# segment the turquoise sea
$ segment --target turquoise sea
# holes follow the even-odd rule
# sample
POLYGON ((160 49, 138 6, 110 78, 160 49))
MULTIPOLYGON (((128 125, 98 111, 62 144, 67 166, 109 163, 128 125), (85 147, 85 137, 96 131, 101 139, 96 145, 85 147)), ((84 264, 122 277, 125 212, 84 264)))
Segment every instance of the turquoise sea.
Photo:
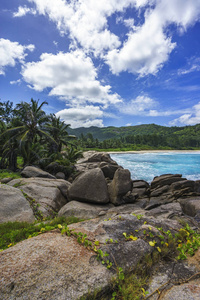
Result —
POLYGON ((158 176, 164 174, 181 174, 188 179, 193 180, 200 180, 200 151, 190 152, 179 152, 168 151, 164 152, 156 152, 134 153, 127 153, 111 154, 112 159, 114 159, 117 163, 125 168, 130 170, 132 179, 135 180, 141 179, 151 182, 155 176, 158 176))

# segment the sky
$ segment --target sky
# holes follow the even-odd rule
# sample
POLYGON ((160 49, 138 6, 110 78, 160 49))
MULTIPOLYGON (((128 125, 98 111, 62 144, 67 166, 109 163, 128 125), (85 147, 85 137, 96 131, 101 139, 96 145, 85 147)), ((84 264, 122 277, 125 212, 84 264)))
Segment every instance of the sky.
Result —
POLYGON ((200 0, 0 0, 0 101, 12 101, 14 105, 23 101, 29 102, 31 98, 42 101, 47 101, 49 105, 44 107, 47 113, 54 113, 73 128, 96 126, 100 127, 115 126, 130 126, 153 123, 165 126, 177 126, 194 125, 200 122, 200 0))

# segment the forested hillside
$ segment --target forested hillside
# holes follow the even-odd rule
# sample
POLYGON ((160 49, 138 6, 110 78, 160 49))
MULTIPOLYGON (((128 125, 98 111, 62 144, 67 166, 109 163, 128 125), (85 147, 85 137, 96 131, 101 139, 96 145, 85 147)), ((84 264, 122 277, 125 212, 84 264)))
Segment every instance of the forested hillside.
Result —
POLYGON ((77 136, 78 137, 82 147, 87 148, 98 148, 102 149, 117 148, 130 148, 134 150, 134 146, 136 149, 141 146, 145 146, 145 148, 151 148, 160 149, 164 148, 173 149, 196 149, 200 148, 200 124, 192 126, 176 127, 169 127, 161 126, 154 124, 146 124, 142 125, 125 127, 109 127, 101 128, 95 127, 85 128, 69 129, 69 133, 77 136))

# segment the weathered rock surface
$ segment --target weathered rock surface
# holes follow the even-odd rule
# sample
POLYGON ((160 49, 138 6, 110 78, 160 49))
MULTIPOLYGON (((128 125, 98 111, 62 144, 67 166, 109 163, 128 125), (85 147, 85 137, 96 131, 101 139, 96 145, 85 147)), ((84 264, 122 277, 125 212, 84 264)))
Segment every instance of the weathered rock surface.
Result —
POLYGON ((64 179, 65 181, 65 174, 63 172, 60 172, 56 173, 55 177, 58 179, 64 179))
POLYGON ((127 193, 127 192, 131 191, 132 187, 132 183, 130 175, 130 171, 126 169, 118 169, 115 173, 114 177, 112 181, 108 186, 108 190, 111 203, 112 203, 115 205, 119 205, 124 203, 123 198, 127 193))
POLYGON ((161 205, 175 201, 176 201, 180 198, 185 197, 190 197, 199 195, 200 183, 197 181, 187 180, 186 178, 182 178, 182 175, 178 174, 172 175, 174 174, 165 174, 167 175, 162 175, 154 178, 154 179, 151 184, 151 186, 149 192, 149 196, 150 200, 146 209, 151 209, 160 205, 161 205))
POLYGON ((5 185, 6 184, 0 184, 0 223, 11 221, 11 222, 16 221, 34 222, 35 218, 32 210, 29 203, 23 195, 21 191, 13 187, 5 185))
POLYGON ((77 164, 81 163, 94 162, 102 162, 102 161, 113 164, 118 164, 112 159, 111 158, 109 154, 108 153, 104 152, 103 152, 88 151, 83 153, 83 158, 82 158, 77 161, 77 164))
POLYGON ((151 189, 153 189, 157 188, 161 186, 169 185, 175 182, 180 181, 186 180, 187 179, 183 179, 181 174, 163 174, 165 175, 157 176, 155 177, 151 183, 151 189))
POLYGON ((83 202, 98 203, 98 204, 105 203, 109 203, 107 184, 104 176, 103 173, 100 168, 96 168, 94 169, 93 169, 83 173, 76 178, 73 182, 68 191, 70 201, 71 200, 75 200, 83 202))
POLYGON ((58 216, 63 216, 67 217, 72 216, 82 219, 89 219, 98 217, 101 212, 101 215, 105 215, 107 212, 113 205, 111 204, 100 205, 96 204, 83 203, 76 201, 70 201, 70 202, 63 206, 59 212, 58 211, 58 216))
POLYGON ((13 180, 8 183, 11 186, 15 186, 19 189, 23 190, 24 194, 25 192, 30 199, 30 200, 34 200, 34 204, 39 204, 38 210, 40 210, 45 217, 52 216, 54 212, 58 212, 61 208, 63 206, 68 202, 67 195, 67 191, 71 184, 64 180, 59 179, 51 180, 53 179, 37 178, 23 178, 21 179, 17 179, 13 180))
POLYGON ((53 179, 56 179, 56 177, 47 172, 44 171, 36 167, 30 166, 26 166, 28 167, 25 167, 21 173, 22 176, 26 178, 37 177, 53 179))
POLYGON ((180 203, 184 213, 188 215, 193 217, 198 214, 200 214, 200 197, 192 197, 194 198, 179 199, 180 203))
POLYGON ((181 216, 182 214, 182 209, 180 204, 178 203, 168 203, 170 204, 161 205, 155 208, 150 210, 145 213, 146 216, 150 215, 156 218, 162 218, 160 219, 167 218, 172 218, 174 216, 181 216))
POLYGON ((76 300, 81 296, 86 295, 88 291, 93 292, 97 289, 101 288, 103 289, 108 286, 113 274, 94 258, 94 252, 87 249, 71 237, 63 236, 59 232, 54 231, 23 241, 13 247, 6 250, 0 253, 0 299, 4 300, 13 299, 18 300, 25 299, 29 300, 38 299, 43 299, 76 300))
MULTIPOLYGON (((69 229, 73 229, 77 232, 82 232, 87 234, 88 238, 92 240, 98 240, 100 243, 100 249, 105 253, 106 251, 109 255, 107 259, 112 262, 114 266, 122 267, 125 272, 131 271, 145 255, 152 252, 153 250, 149 243, 143 239, 144 237, 143 233, 144 229, 148 229, 149 226, 151 226, 151 231, 156 234, 160 234, 158 230, 155 228, 156 226, 161 227, 161 221, 150 217, 146 217, 139 219, 134 215, 126 214, 121 214, 119 215, 113 216, 109 219, 99 219, 99 218, 79 223, 69 225, 69 229), (138 239, 134 241, 132 240, 127 241, 122 233, 126 233, 127 236, 130 235, 136 236, 138 239), (106 241, 111 239, 114 241, 111 243, 106 243, 106 241), (146 225, 144 225, 144 221, 146 221, 146 225)), ((162 227, 166 229, 163 230, 171 230, 171 231, 180 229, 181 227, 177 221, 173 220, 162 220, 162 227)))
POLYGON ((113 179, 115 173, 118 168, 122 168, 112 159, 108 153, 102 152, 88 151, 83 153, 83 158, 79 159, 75 165, 76 170, 79 172, 84 172, 91 169, 97 168, 101 168, 103 172, 105 177, 107 177, 111 179, 113 179))
POLYGON ((148 298, 151 300, 157 300, 158 296, 166 300, 173 299, 190 300, 188 299, 195 300, 200 299, 200 281, 197 275, 195 279, 194 275, 199 273, 200 269, 200 251, 198 250, 195 255, 186 262, 171 262, 164 264, 163 263, 159 266, 155 266, 154 269, 148 290, 150 296, 153 292, 153 295, 148 298), (193 280, 187 280, 191 278, 193 280))

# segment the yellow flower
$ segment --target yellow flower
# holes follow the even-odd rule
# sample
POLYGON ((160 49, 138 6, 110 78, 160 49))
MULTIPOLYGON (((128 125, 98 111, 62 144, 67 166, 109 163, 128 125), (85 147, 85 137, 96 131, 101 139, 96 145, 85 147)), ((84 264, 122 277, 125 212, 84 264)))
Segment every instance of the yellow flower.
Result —
POLYGON ((170 245, 167 243, 164 244, 168 247, 170 245))
POLYGON ((136 241, 138 238, 131 235, 130 236, 129 238, 133 240, 134 241, 136 241))
POLYGON ((157 249, 160 253, 161 251, 160 247, 157 247, 157 249))
POLYGON ((155 240, 154 242, 150 241, 149 244, 150 246, 154 247, 155 245, 155 240))
POLYGON ((7 246, 10 247, 14 244, 11 243, 7 246))
POLYGON ((60 224, 58 224, 58 228, 61 229, 64 227, 60 224))

